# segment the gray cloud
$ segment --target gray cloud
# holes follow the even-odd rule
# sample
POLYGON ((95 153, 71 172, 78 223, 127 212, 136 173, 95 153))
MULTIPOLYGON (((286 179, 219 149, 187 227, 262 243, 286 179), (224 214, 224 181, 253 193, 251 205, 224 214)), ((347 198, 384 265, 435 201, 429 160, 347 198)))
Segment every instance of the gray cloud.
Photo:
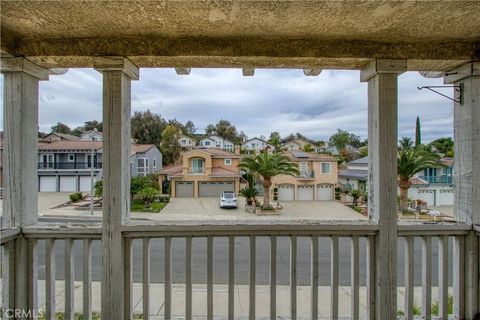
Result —
MULTIPOLYGON (((173 69, 142 69, 139 81, 132 82, 132 112, 149 109, 168 119, 175 118, 180 121, 192 120, 201 132, 208 125, 222 119, 229 120, 251 137, 277 131, 284 135, 299 131, 314 139, 326 139, 339 128, 351 131, 365 138, 367 134, 367 84, 359 82, 359 71, 323 71, 319 77, 305 77, 300 70, 279 70, 257 69, 254 77, 243 77, 240 69, 193 69, 189 76, 177 76, 173 69)), ((81 125, 86 121, 94 119, 101 120, 102 89, 100 73, 90 69, 71 69, 66 75, 52 76, 51 80, 40 83, 40 107, 39 114, 40 130, 47 131, 57 122, 63 122, 73 127, 81 125)), ((399 136, 413 136, 416 116, 421 116, 424 141, 428 141, 443 136, 453 136, 452 102, 425 90, 418 91, 417 86, 442 84, 441 79, 425 79, 413 71, 399 76, 399 136)))

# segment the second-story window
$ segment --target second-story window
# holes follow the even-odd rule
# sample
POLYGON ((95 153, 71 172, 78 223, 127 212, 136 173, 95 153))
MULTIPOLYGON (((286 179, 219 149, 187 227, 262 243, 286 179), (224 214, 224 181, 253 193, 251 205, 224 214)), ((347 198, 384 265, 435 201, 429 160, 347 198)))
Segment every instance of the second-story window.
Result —
POLYGON ((322 174, 330 174, 331 172, 331 163, 321 163, 321 166, 322 174))
POLYGON ((202 159, 198 159, 198 158, 196 159, 192 159, 192 162, 191 173, 203 173, 204 169, 204 160, 202 159))
POLYGON ((157 168, 157 163, 156 159, 153 159, 153 171, 156 172, 157 168))
POLYGON ((70 162, 74 162, 75 158, 75 155, 73 154, 68 154, 68 161, 70 162))
POLYGON ((147 175, 149 172, 149 159, 147 158, 141 158, 137 159, 137 174, 140 175, 147 175))

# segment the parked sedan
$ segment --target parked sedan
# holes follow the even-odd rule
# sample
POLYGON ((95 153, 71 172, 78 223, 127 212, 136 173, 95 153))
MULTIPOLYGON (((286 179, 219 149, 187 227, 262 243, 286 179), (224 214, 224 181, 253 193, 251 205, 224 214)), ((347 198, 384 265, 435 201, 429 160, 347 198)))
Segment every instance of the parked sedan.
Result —
POLYGON ((220 197, 220 208, 237 208, 237 200, 235 192, 231 191, 223 191, 220 197))

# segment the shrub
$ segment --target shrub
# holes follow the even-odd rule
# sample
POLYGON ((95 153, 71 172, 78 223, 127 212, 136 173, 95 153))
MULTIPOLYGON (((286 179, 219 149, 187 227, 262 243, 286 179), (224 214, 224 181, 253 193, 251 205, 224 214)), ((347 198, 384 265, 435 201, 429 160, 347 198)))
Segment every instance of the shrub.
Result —
POLYGON ((159 195, 158 190, 152 187, 146 187, 138 191, 137 195, 142 201, 146 208, 150 208, 156 197, 159 195))
POLYGON ((239 193, 240 195, 246 198, 246 201, 248 205, 252 205, 253 201, 253 198, 257 195, 257 191, 255 188, 251 187, 245 187, 241 189, 239 193))
POLYGON ((83 194, 80 192, 77 192, 70 194, 69 197, 72 202, 77 202, 83 199, 83 194))
POLYGON ((146 176, 140 176, 132 177, 130 183, 130 192, 131 196, 138 195, 140 191, 146 188, 152 188, 156 190, 160 190, 159 189, 158 179, 156 182, 153 177, 155 175, 148 175, 146 176))
POLYGON ((103 185, 102 180, 99 180, 95 182, 94 187, 94 196, 97 197, 102 197, 103 191, 103 185))

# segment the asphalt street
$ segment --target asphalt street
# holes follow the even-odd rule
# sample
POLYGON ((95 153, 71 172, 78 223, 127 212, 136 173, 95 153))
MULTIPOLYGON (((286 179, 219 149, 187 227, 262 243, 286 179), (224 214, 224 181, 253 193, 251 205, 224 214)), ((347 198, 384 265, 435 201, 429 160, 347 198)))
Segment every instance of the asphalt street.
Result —
MULTIPOLYGON (((220 284, 228 283, 228 238, 215 238, 213 252, 214 282, 220 284)), ((309 238, 297 237, 297 285, 306 285, 310 284, 311 250, 311 242, 309 238)), ((235 247, 235 281, 239 284, 248 284, 249 278, 249 239, 245 237, 237 237, 235 247)), ((256 258, 257 262, 256 273, 257 284, 269 284, 270 271, 270 243, 268 237, 259 237, 256 242, 256 258)), ((285 285, 290 283, 290 242, 288 237, 278 237, 277 242, 277 284, 285 285)), ((194 238, 192 245, 193 273, 192 277, 194 283, 206 283, 206 265, 207 259, 205 238, 194 238)), ((185 239, 180 238, 172 240, 172 279, 174 283, 183 283, 185 279, 185 239)), ((164 243, 162 239, 151 239, 151 262, 150 266, 152 282, 163 282, 164 272, 164 243)), ((339 281, 341 286, 350 285, 351 251, 351 246, 349 238, 339 238, 339 281)), ((319 238, 319 279, 320 285, 330 285, 330 238, 319 238)), ((142 240, 134 240, 133 245, 133 277, 135 282, 142 282, 142 240)), ((100 281, 101 263, 101 254, 100 241, 93 241, 92 248, 92 275, 94 281, 100 281)), ((56 240, 56 278, 60 280, 64 279, 64 244, 63 240, 56 240)), ((416 238, 414 246, 414 275, 415 285, 421 285, 421 240, 416 238)), ((82 240, 74 242, 75 280, 82 280, 82 240)), ((360 239, 360 284, 365 286, 366 274, 366 239, 360 239)), ((400 239, 398 247, 398 285, 402 286, 404 282, 404 242, 400 239)), ((38 262, 39 278, 44 280, 45 272, 45 246, 44 241, 40 239, 38 249, 38 262)), ((432 242, 432 251, 433 265, 432 274, 433 286, 437 285, 438 273, 438 261, 437 242, 435 238, 432 242)), ((452 261, 450 257, 449 266, 449 277, 452 284, 452 261)), ((449 252, 452 252, 452 241, 449 241, 449 252)))

